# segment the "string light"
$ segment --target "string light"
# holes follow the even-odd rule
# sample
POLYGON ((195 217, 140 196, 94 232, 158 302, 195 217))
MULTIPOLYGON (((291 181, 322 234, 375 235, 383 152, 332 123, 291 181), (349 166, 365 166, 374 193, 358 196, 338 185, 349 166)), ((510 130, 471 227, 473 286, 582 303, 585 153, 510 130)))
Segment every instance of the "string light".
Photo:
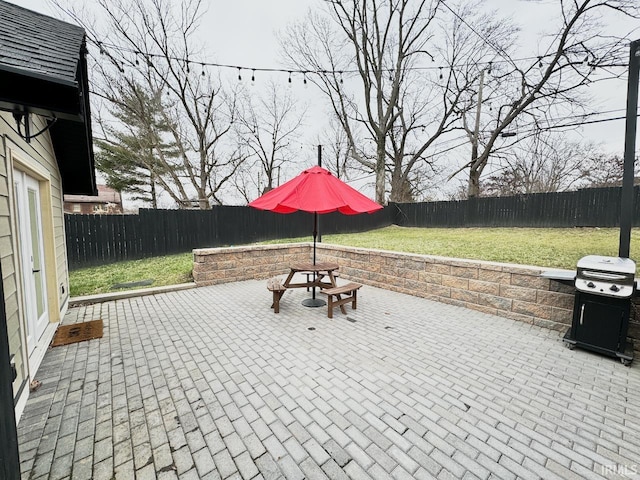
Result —
MULTIPOLYGON (((254 81, 256 71, 281 73, 287 73, 290 79, 292 74, 297 73, 303 74, 303 83, 308 74, 334 75, 339 74, 340 78, 339 82, 344 84, 343 73, 358 73, 358 70, 316 70, 312 71, 306 70, 292 70, 277 68, 260 68, 208 62, 198 62, 202 68, 202 76, 206 76, 204 72, 204 67, 208 66, 220 68, 233 68, 238 70, 238 81, 242 80, 241 69, 252 69, 252 81, 254 81)), ((187 58, 174 57, 170 56, 168 57, 163 54, 147 53, 143 53, 133 49, 129 49, 90 38, 87 39, 93 43, 99 48, 100 55, 108 54, 107 49, 111 49, 120 52, 129 52, 136 55, 135 61, 135 65, 140 65, 139 55, 142 55, 147 64, 150 68, 154 68, 152 60, 154 57, 170 61, 174 60, 184 62, 186 72, 189 73, 191 60, 187 58)), ((493 63, 508 63, 512 64, 517 61, 524 61, 537 60, 538 67, 543 68, 543 59, 553 54, 539 56, 505 60, 495 60, 488 62, 478 62, 478 68, 482 68, 482 64, 486 65, 488 73, 492 72, 493 63)), ((431 66, 420 66, 418 67, 410 67, 405 70, 410 71, 425 71, 439 69, 439 79, 444 79, 443 71, 443 67, 431 66)), ((593 63, 589 63, 589 54, 587 54, 581 63, 590 66, 592 71, 598 67, 595 56, 593 56, 593 63)), ((389 79, 393 81, 394 69, 387 70, 389 75, 389 79)), ((453 65, 450 68, 463 67, 469 67, 465 64, 453 65)), ((122 72, 123 70, 121 66, 115 65, 122 72)), ((621 64, 620 67, 627 66, 621 64)), ((431 57, 434 62, 435 58, 431 57)))
POLYGON ((303 72, 303 84, 306 85, 307 85, 307 72, 303 72))
POLYGON ((291 79, 292 71, 288 71, 289 76, 288 77, 288 83, 291 84, 292 82, 292 77, 291 79))
POLYGON ((255 69, 252 69, 252 74, 251 81, 254 82, 255 82, 255 69))

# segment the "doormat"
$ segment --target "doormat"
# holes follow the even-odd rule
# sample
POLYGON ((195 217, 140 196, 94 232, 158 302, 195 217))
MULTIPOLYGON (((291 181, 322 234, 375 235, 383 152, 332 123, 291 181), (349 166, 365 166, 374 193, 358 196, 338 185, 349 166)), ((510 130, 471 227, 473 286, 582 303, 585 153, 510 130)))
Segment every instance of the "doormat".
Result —
POLYGON ((74 343, 92 339, 101 338, 103 335, 103 320, 95 320, 86 322, 60 326, 57 330, 50 347, 55 347, 74 343))

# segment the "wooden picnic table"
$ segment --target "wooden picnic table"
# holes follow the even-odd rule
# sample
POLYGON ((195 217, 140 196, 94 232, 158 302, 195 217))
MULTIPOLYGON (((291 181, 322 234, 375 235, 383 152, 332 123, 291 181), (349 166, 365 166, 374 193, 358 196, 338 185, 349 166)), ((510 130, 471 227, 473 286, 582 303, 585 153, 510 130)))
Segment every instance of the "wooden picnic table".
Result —
POLYGON ((290 272, 283 284, 284 288, 311 288, 315 287, 322 288, 335 288, 337 285, 334 272, 339 269, 339 265, 331 262, 313 264, 311 263, 301 263, 290 265, 290 272), (307 282, 291 283, 295 273, 312 274, 307 276, 307 282), (329 280, 324 280, 326 276, 329 280))

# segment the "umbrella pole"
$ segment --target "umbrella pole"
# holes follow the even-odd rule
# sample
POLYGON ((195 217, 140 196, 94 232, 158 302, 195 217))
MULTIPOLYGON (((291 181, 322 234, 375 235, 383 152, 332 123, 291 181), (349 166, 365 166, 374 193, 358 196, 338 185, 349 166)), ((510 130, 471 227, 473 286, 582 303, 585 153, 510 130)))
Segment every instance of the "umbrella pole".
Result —
POLYGON ((318 216, 317 212, 314 212, 314 220, 313 239, 314 243, 313 248, 313 265, 316 265, 316 242, 318 231, 318 216))
MULTIPOLYGON (((302 303, 304 306, 311 307, 318 307, 326 305, 325 301, 321 299, 316 299, 316 289, 315 284, 312 288, 312 298, 305 299, 302 303)), ((316 266, 316 244, 318 224, 318 213, 314 211, 313 241, 313 265, 316 266)), ((314 271, 313 274, 314 284, 317 278, 317 272, 314 271)))
MULTIPOLYGON (((316 266, 316 246, 318 223, 318 216, 317 212, 314 212, 314 218, 313 241, 313 265, 316 266)), ((315 285, 312 289, 312 299, 316 300, 316 290, 315 285)), ((315 283, 317 276, 316 278, 317 272, 314 271, 313 276, 315 283)))

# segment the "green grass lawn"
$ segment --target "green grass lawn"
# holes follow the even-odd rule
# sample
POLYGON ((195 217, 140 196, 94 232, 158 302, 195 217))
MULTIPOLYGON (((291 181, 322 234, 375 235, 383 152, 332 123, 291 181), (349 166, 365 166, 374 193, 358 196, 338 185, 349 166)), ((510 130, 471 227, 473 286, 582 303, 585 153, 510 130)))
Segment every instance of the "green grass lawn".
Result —
MULTIPOLYGON (((460 258, 484 260, 555 268, 574 269, 577 261, 583 256, 591 254, 617 256, 619 230, 615 228, 540 229, 536 228, 411 228, 392 226, 368 232, 354 234, 322 235, 323 242, 341 245, 460 258)), ((192 253, 176 255, 116 263, 98 267, 87 268, 70 272, 71 296, 86 295, 111 292, 114 284, 153 279, 153 286, 169 285, 192 281, 192 253)), ((640 261, 640 228, 632 231, 631 248, 631 258, 640 261)), ((265 242, 269 243, 308 242, 313 238, 309 235, 305 237, 265 242)))
POLYGON ((113 289, 112 286, 118 284, 148 280, 153 280, 153 284, 138 288, 144 288, 184 283, 192 281, 193 256, 190 252, 182 254, 113 263, 108 265, 78 269, 70 272, 70 296, 89 295, 117 291, 122 289, 113 289))
MULTIPOLYGON (((322 235, 322 242, 342 245, 459 258, 474 259, 557 268, 574 269, 577 261, 585 255, 594 254, 610 256, 617 256, 618 250, 619 232, 618 228, 569 228, 565 229, 537 228, 412 228, 391 226, 364 233, 329 235, 322 235)), ((640 229, 632 230, 631 249, 631 258, 640 260, 640 229)), ((310 241, 310 237, 278 240, 271 243, 310 241)))

